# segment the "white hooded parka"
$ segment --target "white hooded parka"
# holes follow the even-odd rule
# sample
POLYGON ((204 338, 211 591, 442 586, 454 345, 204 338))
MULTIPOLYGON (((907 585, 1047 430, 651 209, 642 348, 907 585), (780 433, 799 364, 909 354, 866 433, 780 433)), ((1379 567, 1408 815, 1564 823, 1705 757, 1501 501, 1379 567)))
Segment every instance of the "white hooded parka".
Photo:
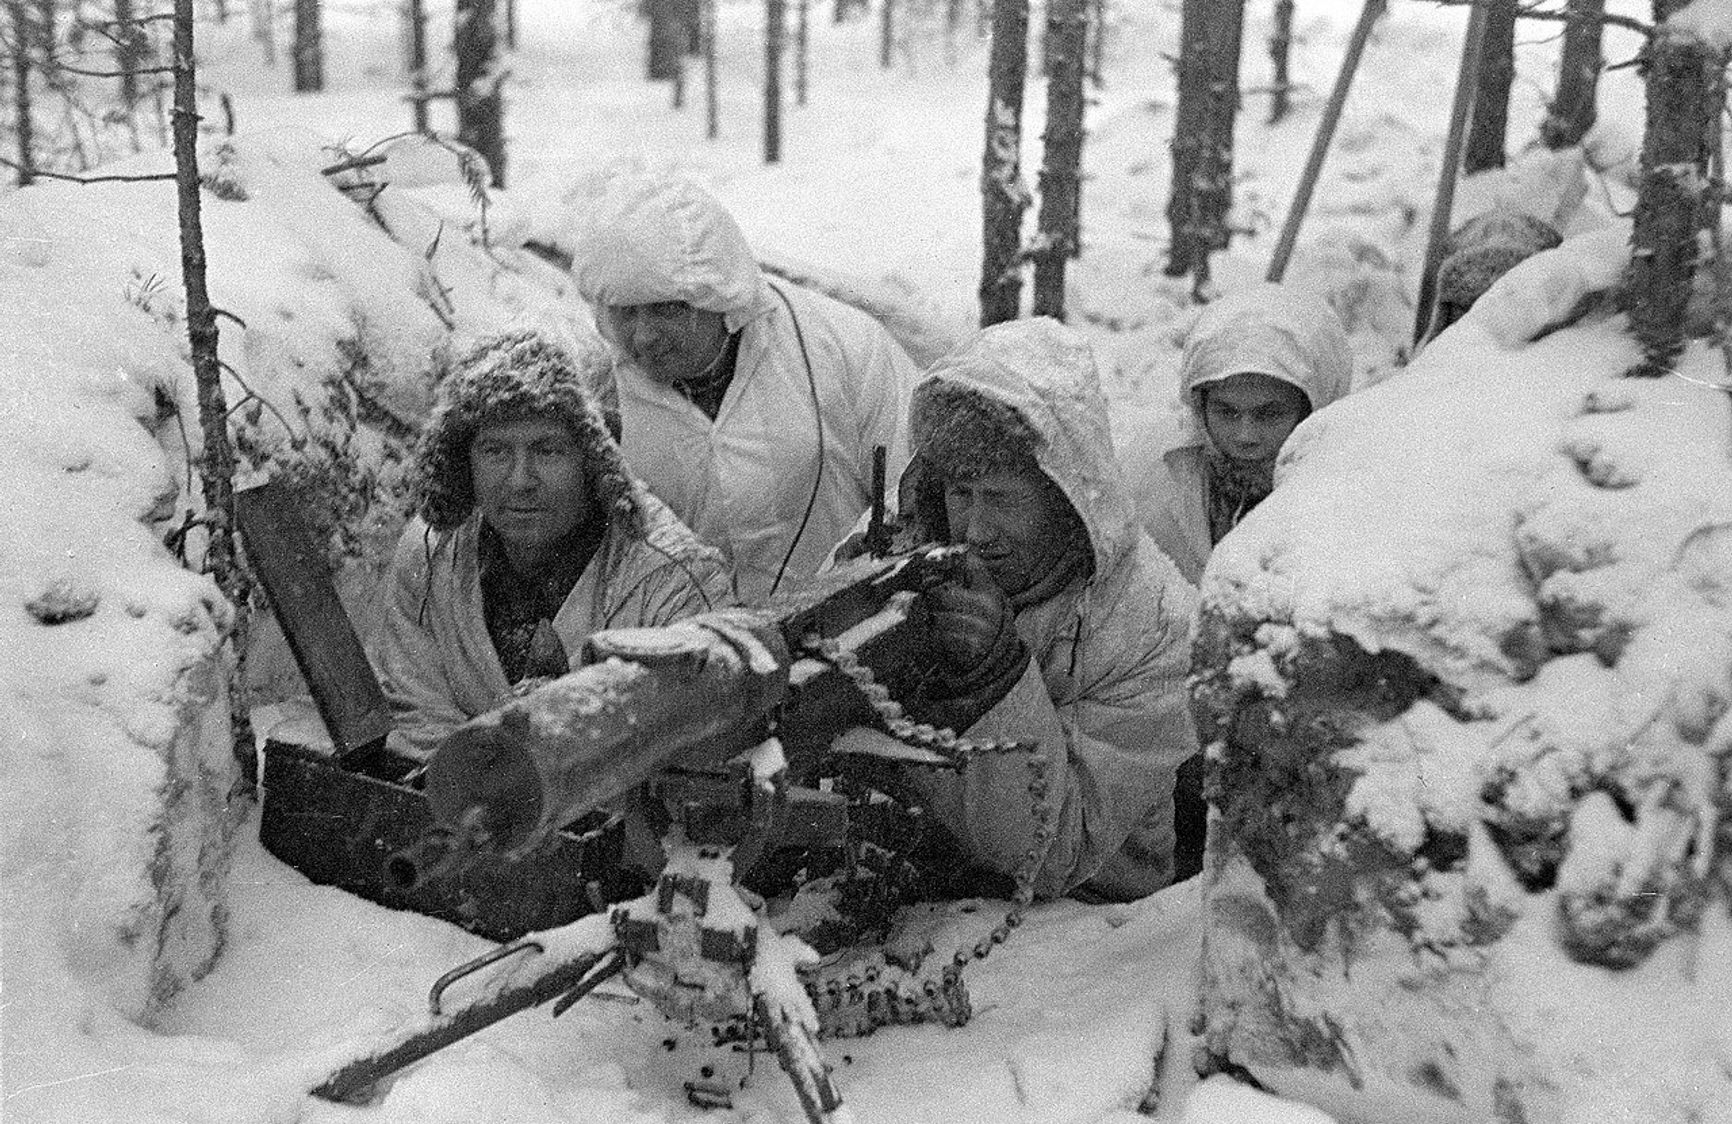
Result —
POLYGON ((1198 584, 1212 549, 1208 517, 1205 463, 1211 443, 1202 421, 1199 387, 1240 373, 1253 372, 1268 375, 1300 388, 1316 411, 1348 393, 1352 376, 1352 352, 1338 317, 1324 302, 1301 292, 1273 284, 1261 284, 1231 293, 1209 305, 1189 333, 1181 360, 1178 401, 1163 414, 1131 423, 1120 444, 1120 457, 1141 525, 1191 584, 1198 584))
POLYGON ((677 389, 655 381, 628 359, 616 356, 615 376, 623 453, 632 470, 704 541, 718 548, 734 569, 739 595, 748 604, 800 587, 818 571, 828 552, 871 504, 873 446, 887 447, 888 480, 895 480, 907 458, 902 422, 916 370, 907 354, 872 317, 807 289, 765 280, 736 223, 717 202, 688 181, 632 175, 618 179, 577 220, 572 269, 583 297, 595 308, 678 300, 725 316, 728 329, 742 333, 733 376, 713 420, 677 389))
MULTIPOLYGON (((1045 318, 998 325, 936 363, 914 394, 910 429, 916 456, 938 423, 935 392, 946 386, 982 395, 1016 411, 1040 438, 1035 460, 1080 515, 1092 550, 1093 572, 1016 615, 1016 628, 1032 654, 1028 669, 1006 697, 965 732, 972 737, 1036 743, 1047 764, 1054 833, 1035 881, 1038 896, 1069 894, 1128 901, 1165 887, 1173 874, 1175 773, 1198 748, 1185 690, 1195 592, 1138 527, 1113 449, 1106 409, 1092 355, 1081 336, 1045 318)), ((915 773, 933 812, 961 841, 974 861, 1012 875, 1036 843, 1028 764, 1020 754, 978 756, 959 774, 915 773)), ((930 508, 908 490, 901 515, 923 538, 930 508)))

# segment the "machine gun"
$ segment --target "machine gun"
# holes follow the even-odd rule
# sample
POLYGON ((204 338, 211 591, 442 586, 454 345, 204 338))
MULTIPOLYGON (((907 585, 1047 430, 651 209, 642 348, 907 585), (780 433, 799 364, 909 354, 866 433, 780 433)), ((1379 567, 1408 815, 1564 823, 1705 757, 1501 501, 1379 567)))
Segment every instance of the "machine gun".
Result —
MULTIPOLYGON (((736 876, 778 843, 837 840, 870 801, 796 784, 820 771, 810 743, 822 743, 826 759, 854 755, 919 767, 959 769, 977 754, 1031 750, 1020 744, 976 743, 910 719, 893 698, 918 689, 928 658, 919 593, 956 576, 961 548, 929 547, 843 567, 823 589, 774 610, 713 612, 665 628, 605 630, 590 639, 583 667, 459 728, 441 745, 427 768, 424 787, 438 825, 419 842, 389 858, 389 877, 405 885, 449 876, 480 855, 529 855, 563 825, 623 799, 662 836, 666 862, 650 894, 560 927, 527 936, 452 970, 433 985, 427 1013, 322 1083, 314 1093, 333 1100, 354 1100, 396 1070, 518 1011, 554 1000, 555 1016, 616 974, 670 1016, 715 1026, 718 1038, 763 1038, 792 1080, 811 1124, 835 1124, 848 1118, 817 1043, 821 1034, 865 1033, 881 1025, 927 1020, 960 1026, 970 1015, 960 970, 1009 936, 1029 901, 1044 848, 1035 847, 1017 876, 1012 909, 988 937, 947 957, 856 952, 823 964, 803 940, 777 932, 736 876), (444 998, 453 984, 503 963, 465 1004, 452 1008, 444 998), (792 763, 778 734, 797 731, 792 763), (851 733, 861 722, 879 727, 876 736, 851 733)), ((1030 796, 1041 837, 1053 818, 1042 756, 1028 752, 1030 796)))

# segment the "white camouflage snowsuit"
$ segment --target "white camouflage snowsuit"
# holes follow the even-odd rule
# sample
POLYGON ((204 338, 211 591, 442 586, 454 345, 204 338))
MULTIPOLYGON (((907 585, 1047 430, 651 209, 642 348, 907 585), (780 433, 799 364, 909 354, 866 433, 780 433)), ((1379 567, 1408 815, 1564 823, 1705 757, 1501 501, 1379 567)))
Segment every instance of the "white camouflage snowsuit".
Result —
POLYGON ((626 462, 702 540, 720 549, 734 570, 740 597, 749 604, 800 586, 818 570, 827 553, 870 505, 872 448, 882 443, 888 450, 888 479, 895 480, 907 458, 901 423, 916 372, 912 361, 876 321, 862 312, 800 287, 766 280, 731 215, 694 184, 669 178, 637 176, 616 179, 597 202, 577 217, 572 269, 580 292, 593 307, 679 300, 725 316, 728 330, 742 332, 734 373, 714 421, 676 389, 655 382, 623 356, 614 369, 626 462))
MULTIPOLYGON (((1165 887, 1173 874, 1173 793, 1176 767, 1197 750, 1185 689, 1195 592, 1138 528, 1116 459, 1093 358, 1083 339, 1049 319, 997 326, 938 362, 913 394, 910 429, 916 460, 901 492, 902 516, 918 538, 944 539, 941 480, 925 484, 920 448, 936 426, 934 395, 945 385, 983 395, 1015 410, 1040 438, 1035 460, 1082 518, 1093 556, 1093 572, 1016 615, 1016 628, 1032 654, 1027 670, 1008 695, 967 731, 969 737, 1037 741, 1051 768, 1056 834, 1037 878, 1036 893, 1049 898, 1079 889, 1085 895, 1127 901, 1165 887)), ((1010 875, 1034 843, 1027 763, 1015 754, 976 758, 959 776, 918 771, 914 778, 936 814, 977 861, 1010 875)))
POLYGON ((1200 387, 1238 373, 1253 372, 1268 375, 1300 388, 1315 411, 1347 394, 1352 380, 1352 352, 1338 317, 1323 301, 1275 284, 1262 284, 1228 294, 1208 306, 1189 333, 1181 361, 1178 404, 1152 419, 1134 421, 1121 440, 1120 457, 1142 526, 1192 584, 1199 583, 1211 550, 1204 465, 1210 441, 1202 421, 1200 387))

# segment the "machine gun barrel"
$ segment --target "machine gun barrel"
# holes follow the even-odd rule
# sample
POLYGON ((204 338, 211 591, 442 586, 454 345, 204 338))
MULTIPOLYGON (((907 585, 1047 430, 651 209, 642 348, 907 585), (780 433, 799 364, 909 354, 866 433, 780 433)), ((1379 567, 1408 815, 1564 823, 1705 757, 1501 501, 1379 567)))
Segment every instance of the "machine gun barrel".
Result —
POLYGON ((828 585, 762 610, 729 610, 705 614, 665 627, 604 630, 593 635, 585 649, 586 666, 466 723, 442 743, 428 765, 424 787, 437 823, 459 838, 430 837, 392 857, 392 875, 419 882, 460 868, 478 846, 525 854, 548 834, 630 790, 666 766, 714 764, 734 757, 768 737, 777 707, 788 697, 792 653, 811 634, 834 638, 887 607, 897 593, 916 593, 952 576, 960 560, 960 548, 929 547, 844 568, 828 585))

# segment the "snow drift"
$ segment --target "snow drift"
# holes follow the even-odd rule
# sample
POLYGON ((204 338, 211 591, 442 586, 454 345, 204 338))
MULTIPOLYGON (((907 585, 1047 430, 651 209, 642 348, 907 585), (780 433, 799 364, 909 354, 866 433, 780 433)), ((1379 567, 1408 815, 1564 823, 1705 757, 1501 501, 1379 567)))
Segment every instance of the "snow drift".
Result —
POLYGON ((1637 353, 1602 299, 1627 255, 1622 230, 1587 235, 1521 264, 1405 372, 1308 419, 1284 453, 1276 492, 1218 550, 1205 577, 1196 692, 1215 811, 1205 872, 1204 1063, 1242 1065, 1273 1089, 1354 1121, 1732 1120, 1726 1036, 1732 977, 1728 972, 1726 757, 1732 746, 1732 435, 1721 355, 1698 345, 1665 381, 1622 379, 1637 353))

